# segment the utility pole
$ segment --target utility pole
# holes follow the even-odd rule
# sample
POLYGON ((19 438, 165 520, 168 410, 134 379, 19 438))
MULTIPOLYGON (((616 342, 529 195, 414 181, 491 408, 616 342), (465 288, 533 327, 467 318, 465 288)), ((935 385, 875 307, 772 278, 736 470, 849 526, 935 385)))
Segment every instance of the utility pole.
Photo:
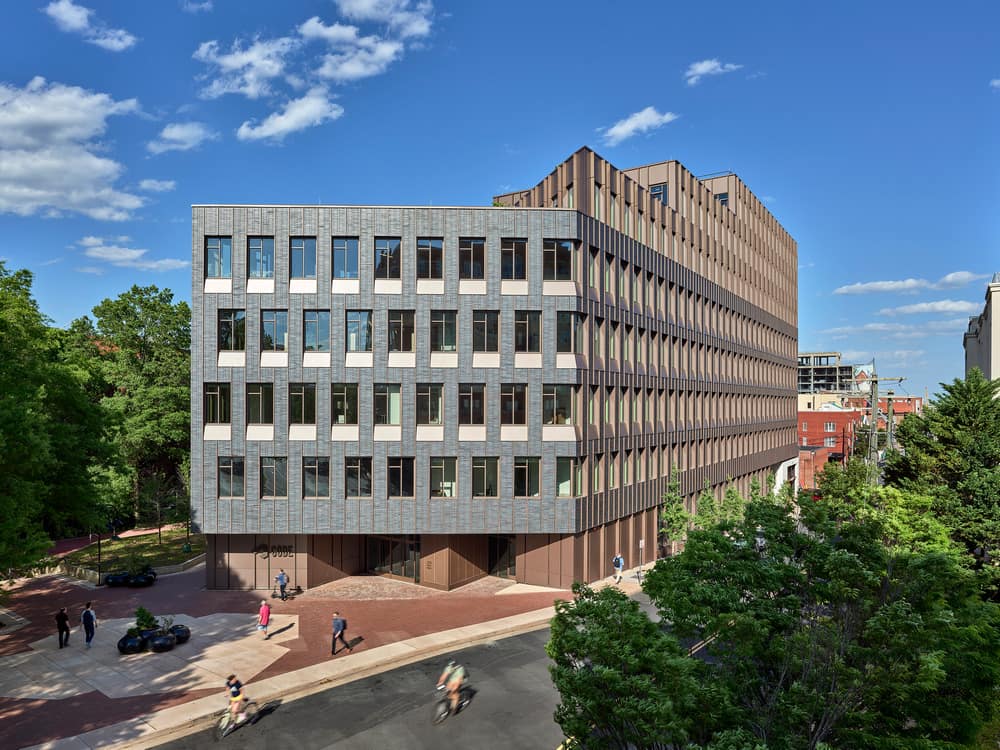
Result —
MULTIPOLYGON (((878 402, 878 384, 882 381, 900 383, 906 378, 898 377, 879 377, 873 372, 870 380, 871 384, 870 398, 871 402, 871 420, 869 433, 868 460, 868 480, 870 485, 877 485, 879 480, 878 459, 878 417, 879 413, 878 402)), ((891 446, 892 435, 891 428, 892 399, 893 391, 889 389, 887 403, 887 447, 891 446)))

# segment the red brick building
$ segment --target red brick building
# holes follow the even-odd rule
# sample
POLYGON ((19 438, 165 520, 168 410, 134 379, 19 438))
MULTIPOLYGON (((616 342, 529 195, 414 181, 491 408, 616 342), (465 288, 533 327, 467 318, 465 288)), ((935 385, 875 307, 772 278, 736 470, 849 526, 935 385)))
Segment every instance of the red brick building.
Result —
POLYGON ((798 415, 799 468, 799 485, 802 489, 815 487, 815 477, 829 461, 844 462, 850 456, 854 448, 856 429, 863 421, 864 413, 861 409, 842 409, 829 408, 816 410, 799 410, 798 415))

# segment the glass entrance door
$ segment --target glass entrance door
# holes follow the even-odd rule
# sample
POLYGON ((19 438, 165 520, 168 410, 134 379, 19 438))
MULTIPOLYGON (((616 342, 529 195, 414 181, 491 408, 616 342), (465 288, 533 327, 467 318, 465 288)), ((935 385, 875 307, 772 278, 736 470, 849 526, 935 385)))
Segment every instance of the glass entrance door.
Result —
POLYGON ((516 537, 510 536, 489 535, 488 540, 488 562, 490 575, 509 578, 516 578, 516 537))
POLYGON ((413 535, 406 536, 367 536, 367 559, 369 572, 384 575, 390 575, 408 579, 418 583, 420 567, 420 537, 413 535))

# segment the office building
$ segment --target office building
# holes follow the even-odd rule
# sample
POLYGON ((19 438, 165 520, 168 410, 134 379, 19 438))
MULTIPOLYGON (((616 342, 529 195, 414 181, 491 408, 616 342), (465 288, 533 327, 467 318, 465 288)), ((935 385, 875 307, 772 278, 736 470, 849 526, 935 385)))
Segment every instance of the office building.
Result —
POLYGON ((1000 376, 1000 326, 992 326, 992 312, 1000 294, 1000 273, 995 273, 987 286, 983 311, 979 315, 970 318, 963 341, 965 356, 965 371, 966 377, 973 368, 979 368, 987 379, 994 379, 1000 376))
POLYGON ((744 184, 732 173, 699 180, 674 160, 622 171, 583 147, 532 189, 495 197, 492 207, 197 205, 193 207, 192 505, 195 525, 208 536, 207 584, 213 588, 267 588, 279 566, 303 589, 359 572, 392 575, 433 587, 453 588, 489 573, 560 588, 608 575, 611 557, 620 550, 631 567, 664 551, 656 517, 673 467, 691 501, 707 485, 719 494, 732 484, 746 493, 753 480, 794 481, 796 447, 797 254, 795 242, 744 184))

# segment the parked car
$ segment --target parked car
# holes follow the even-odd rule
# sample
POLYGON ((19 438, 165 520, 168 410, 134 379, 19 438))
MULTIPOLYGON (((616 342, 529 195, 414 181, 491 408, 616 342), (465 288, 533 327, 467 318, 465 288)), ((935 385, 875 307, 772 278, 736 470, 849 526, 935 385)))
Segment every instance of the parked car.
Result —
POLYGON ((104 584, 110 587, 123 586, 143 587, 152 585, 157 580, 157 573, 151 566, 145 565, 140 571, 133 573, 121 571, 105 574, 104 579, 104 584))

